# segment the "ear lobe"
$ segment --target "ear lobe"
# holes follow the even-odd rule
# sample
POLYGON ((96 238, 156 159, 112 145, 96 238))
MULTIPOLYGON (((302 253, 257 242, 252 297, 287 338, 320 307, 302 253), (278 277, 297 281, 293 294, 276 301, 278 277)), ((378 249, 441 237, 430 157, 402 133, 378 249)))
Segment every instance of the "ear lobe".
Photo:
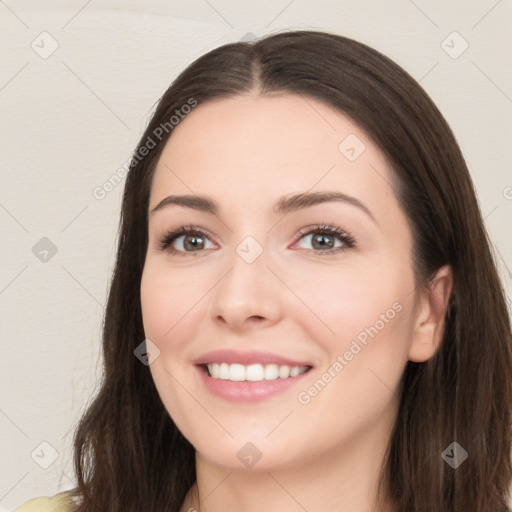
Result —
POLYGON ((419 362, 423 362, 433 357, 439 347, 443 337, 445 322, 445 317, 451 294, 453 287, 453 273, 450 265, 445 265, 438 270, 425 290, 421 290, 417 308, 412 337, 412 342, 409 351, 408 357, 410 361, 419 362))

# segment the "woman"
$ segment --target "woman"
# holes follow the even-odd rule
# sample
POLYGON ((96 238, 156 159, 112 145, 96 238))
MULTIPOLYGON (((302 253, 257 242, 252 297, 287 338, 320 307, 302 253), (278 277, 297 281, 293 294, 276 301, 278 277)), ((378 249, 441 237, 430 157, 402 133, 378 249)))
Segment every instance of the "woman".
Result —
POLYGON ((307 510, 422 512, 505 512, 512 477, 510 436, 512 385, 511 327, 502 290, 467 166, 448 125, 424 91, 404 70, 375 50, 345 37, 314 31, 296 31, 271 35, 257 41, 224 45, 199 58, 179 76, 164 95, 135 152, 125 186, 117 260, 106 312, 103 337, 105 375, 100 391, 77 427, 74 448, 78 487, 54 498, 54 504, 33 500, 18 510, 131 511, 307 510))

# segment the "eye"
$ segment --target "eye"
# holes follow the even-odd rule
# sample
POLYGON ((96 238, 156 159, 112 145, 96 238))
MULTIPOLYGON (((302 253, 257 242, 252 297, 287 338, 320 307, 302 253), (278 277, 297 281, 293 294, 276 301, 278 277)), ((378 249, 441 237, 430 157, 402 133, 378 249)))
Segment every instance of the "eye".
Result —
POLYGON ((183 255, 184 253, 197 252, 204 248, 204 241, 207 237, 207 233, 200 228, 191 225, 189 226, 183 226, 173 231, 166 233, 159 242, 158 247, 162 251, 166 250, 172 254, 178 254, 183 255), (184 239, 176 245, 181 247, 177 250, 171 246, 181 238, 184 239))
MULTIPOLYGON (((307 227, 300 230, 296 236, 300 235, 300 240, 310 237, 311 242, 314 247, 308 251, 318 254, 335 254, 346 250, 355 247, 355 240, 351 234, 337 227, 326 224, 316 225, 307 227), (336 239, 342 242, 336 246, 336 239)), ((204 239, 208 240, 208 236, 206 232, 200 228, 190 225, 181 227, 165 234, 160 240, 158 244, 159 250, 181 255, 200 252, 202 249, 206 249, 204 239), (178 248, 172 247, 177 242, 178 248)))
POLYGON ((316 225, 301 229, 298 234, 301 235, 301 240, 309 237, 313 247, 312 251, 316 253, 331 254, 335 254, 346 250, 355 247, 355 240, 351 234, 335 226, 325 224, 317 225, 316 225), (336 239, 338 239, 341 243, 336 246, 336 239))

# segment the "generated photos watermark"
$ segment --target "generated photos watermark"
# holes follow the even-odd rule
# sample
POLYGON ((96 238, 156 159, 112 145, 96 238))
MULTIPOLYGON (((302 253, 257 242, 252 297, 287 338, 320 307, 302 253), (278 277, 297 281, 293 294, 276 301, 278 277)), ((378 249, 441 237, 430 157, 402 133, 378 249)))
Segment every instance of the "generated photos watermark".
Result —
POLYGON ((101 201, 125 178, 130 168, 135 166, 149 154, 150 150, 154 149, 161 140, 173 130, 198 103, 196 99, 191 98, 178 109, 175 109, 174 113, 167 122, 162 123, 152 131, 152 134, 148 136, 146 140, 137 150, 132 157, 128 160, 100 186, 95 187, 92 192, 94 198, 101 201))
POLYGON ((313 398, 319 394, 349 363, 357 355, 367 346, 370 337, 372 340, 398 313, 402 311, 403 307, 401 303, 395 302, 392 307, 387 309, 385 313, 381 313, 378 318, 371 327, 366 327, 358 333, 351 343, 350 348, 341 355, 337 355, 336 359, 315 383, 306 390, 299 392, 297 396, 298 402, 303 405, 309 404, 313 398))

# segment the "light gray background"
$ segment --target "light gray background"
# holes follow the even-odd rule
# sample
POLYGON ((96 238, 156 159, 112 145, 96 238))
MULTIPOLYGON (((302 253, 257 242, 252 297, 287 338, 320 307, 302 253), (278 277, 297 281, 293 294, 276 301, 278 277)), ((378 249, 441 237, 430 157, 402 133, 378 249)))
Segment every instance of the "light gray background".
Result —
POLYGON ((114 259, 122 183, 99 201, 92 194, 127 162, 148 121, 157 100, 181 70, 206 51, 225 43, 240 40, 250 32, 258 36, 286 29, 303 28, 326 30, 355 38, 387 54, 420 81, 450 123, 466 157, 476 187, 486 226, 494 243, 501 276, 509 295, 512 289, 512 148, 512 22, 512 0, 447 1, 291 0, 264 1, 206 0, 171 1, 69 0, 39 2, 24 0, 0 0, 0 151, 0 227, 2 235, 0 278, 1 341, 2 345, 0 403, 0 512, 10 511, 32 496, 52 494, 73 487, 71 443, 74 424, 94 391, 101 372, 99 349, 102 315, 114 259), (56 255, 44 254, 45 245, 33 247, 45 236, 57 247, 56 255))

